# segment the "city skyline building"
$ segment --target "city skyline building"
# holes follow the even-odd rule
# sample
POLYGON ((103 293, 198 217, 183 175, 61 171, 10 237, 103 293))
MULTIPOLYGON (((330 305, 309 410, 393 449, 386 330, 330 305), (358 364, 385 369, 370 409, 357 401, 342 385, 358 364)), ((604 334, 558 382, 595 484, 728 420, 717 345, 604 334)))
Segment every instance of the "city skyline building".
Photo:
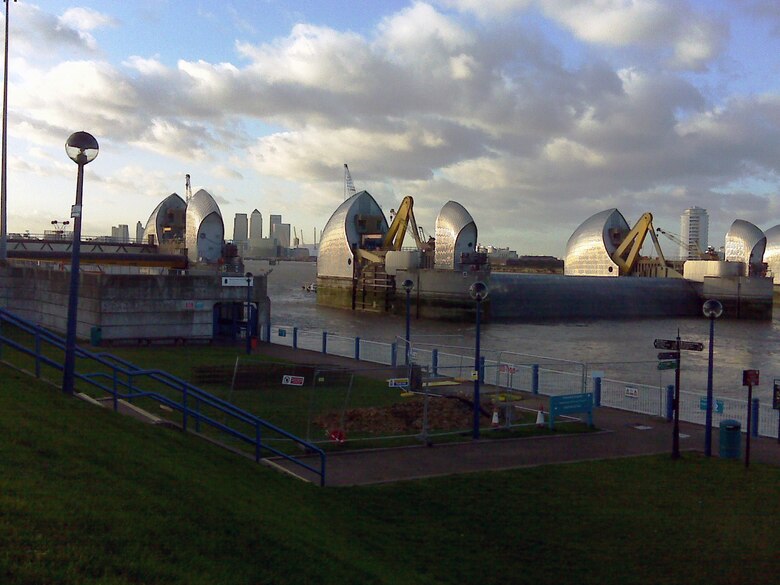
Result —
POLYGON ((680 246, 680 256, 684 259, 695 259, 700 257, 702 253, 706 251, 708 246, 708 234, 709 218, 706 209, 695 206, 685 210, 680 219, 680 236, 682 243, 680 246))
POLYGON ((138 220, 135 229, 135 243, 143 243, 143 236, 145 229, 143 224, 138 220))
POLYGON ((121 224, 117 226, 112 226, 111 231, 111 241, 119 243, 129 243, 129 226, 126 224, 121 224))

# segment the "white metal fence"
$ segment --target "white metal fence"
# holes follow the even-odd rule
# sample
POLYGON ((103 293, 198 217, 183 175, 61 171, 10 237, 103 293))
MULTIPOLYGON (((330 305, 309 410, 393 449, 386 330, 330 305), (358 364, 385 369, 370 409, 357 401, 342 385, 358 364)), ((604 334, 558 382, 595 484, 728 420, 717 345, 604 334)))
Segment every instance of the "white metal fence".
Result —
MULTIPOLYGON (((597 391, 600 405, 655 416, 670 417, 670 392, 667 386, 657 386, 607 378, 594 378, 587 376, 590 369, 587 363, 503 351, 484 353, 497 356, 494 360, 483 357, 480 369, 480 378, 484 383, 511 390, 525 391, 550 396, 597 391), (600 383, 600 392, 594 387, 600 383)), ((261 332, 261 339, 271 343, 392 366, 405 364, 407 349, 403 339, 388 343, 335 335, 315 330, 302 330, 290 325, 266 325, 261 332)), ((474 352, 468 348, 445 346, 446 352, 426 344, 418 346, 413 344, 408 351, 410 361, 435 376, 471 381, 475 368, 474 352)), ((722 420, 739 420, 744 433, 747 429, 747 400, 716 397, 713 407, 713 426, 718 427, 722 420)), ((771 403, 759 403, 755 399, 753 408, 755 433, 762 436, 777 437, 780 411, 773 409, 771 403)), ((705 394, 681 390, 680 395, 680 420, 705 425, 705 394)))

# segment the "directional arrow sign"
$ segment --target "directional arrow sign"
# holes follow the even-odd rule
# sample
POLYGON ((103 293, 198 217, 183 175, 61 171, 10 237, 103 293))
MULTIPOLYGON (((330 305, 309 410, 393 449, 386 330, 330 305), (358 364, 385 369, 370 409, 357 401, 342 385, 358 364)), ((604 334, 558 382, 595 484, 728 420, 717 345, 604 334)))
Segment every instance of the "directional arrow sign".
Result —
POLYGON ((704 347, 703 343, 686 341, 680 341, 680 349, 684 350, 697 351, 703 351, 704 347))
POLYGON ((657 349, 677 349, 677 344, 676 340, 656 339, 654 342, 654 347, 657 349))
POLYGON ((668 360, 672 359, 676 360, 679 356, 679 352, 673 351, 675 352, 660 352, 657 354, 659 360, 668 360))
POLYGON ((662 361, 658 362, 657 367, 658 371, 659 370, 675 369, 677 366, 677 362, 676 360, 674 361, 662 361))

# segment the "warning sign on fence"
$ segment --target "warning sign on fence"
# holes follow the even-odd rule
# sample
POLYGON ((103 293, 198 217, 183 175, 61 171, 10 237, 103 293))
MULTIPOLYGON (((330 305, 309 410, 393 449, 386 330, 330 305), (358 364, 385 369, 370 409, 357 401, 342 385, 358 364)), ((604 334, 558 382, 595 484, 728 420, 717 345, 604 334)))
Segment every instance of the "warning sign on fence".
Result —
POLYGON ((288 375, 284 375, 282 381, 282 385, 304 386, 304 377, 302 376, 288 375))

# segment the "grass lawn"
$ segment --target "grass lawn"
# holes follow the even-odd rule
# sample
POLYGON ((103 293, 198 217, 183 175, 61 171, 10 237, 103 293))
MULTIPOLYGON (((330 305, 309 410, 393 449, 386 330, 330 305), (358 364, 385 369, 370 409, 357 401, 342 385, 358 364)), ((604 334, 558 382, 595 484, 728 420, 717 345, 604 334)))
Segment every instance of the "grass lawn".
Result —
POLYGON ((334 584, 677 583, 698 584, 777 583, 780 535, 779 468, 753 465, 747 473, 738 462, 690 456, 676 462, 665 456, 544 467, 357 488, 317 488, 240 458, 185 433, 142 424, 62 395, 55 389, 0 364, 0 581, 4 584, 258 584, 334 584))

